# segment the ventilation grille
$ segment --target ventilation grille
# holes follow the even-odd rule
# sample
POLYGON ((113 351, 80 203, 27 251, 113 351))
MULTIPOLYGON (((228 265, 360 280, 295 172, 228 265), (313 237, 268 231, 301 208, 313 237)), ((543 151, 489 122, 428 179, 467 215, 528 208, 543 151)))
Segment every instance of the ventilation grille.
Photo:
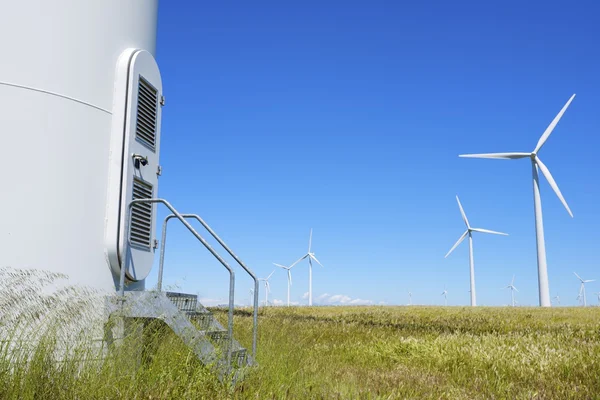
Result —
MULTIPOLYGON (((152 204, 148 203, 139 203, 132 206, 132 214, 130 230, 130 240, 131 244, 150 250, 152 237, 152 204)), ((149 199, 153 197, 153 186, 134 177, 133 184, 133 200, 140 199, 149 199)))
POLYGON ((144 78, 140 76, 138 90, 138 104, 137 111, 136 134, 136 138, 151 149, 155 151, 156 129, 156 124, 158 108, 158 91, 148 83, 144 78))

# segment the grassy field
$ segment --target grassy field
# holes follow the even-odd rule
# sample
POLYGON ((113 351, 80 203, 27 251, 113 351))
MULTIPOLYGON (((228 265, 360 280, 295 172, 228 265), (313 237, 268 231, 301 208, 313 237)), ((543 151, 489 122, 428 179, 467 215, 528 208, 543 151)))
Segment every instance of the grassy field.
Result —
MULTIPOLYGON (((102 399, 118 398, 139 399, 219 399, 232 398, 277 399, 291 398, 298 399, 390 399, 401 398, 424 399, 525 399, 600 398, 600 308, 496 308, 414 307, 338 307, 262 308, 260 315, 258 367, 241 383, 232 389, 218 383, 177 339, 164 331, 157 335, 159 342, 144 363, 138 364, 135 356, 123 350, 110 355, 103 364, 78 363, 72 360, 56 363, 49 359, 42 346, 28 364, 16 362, 4 348, 0 356, 0 398, 29 399, 102 399)), ((235 317, 237 338, 247 346, 251 341, 251 315, 249 310, 238 310, 235 317)), ((227 319, 224 311, 214 310, 223 323, 227 319)), ((81 358, 85 348, 75 352, 81 358)), ((134 342, 125 349, 135 349, 134 342)), ((45 348, 53 346, 50 340, 45 348)))
POLYGON ((332 307, 328 308, 269 308, 261 317, 260 369, 240 387, 238 393, 263 398, 430 398, 466 399, 483 398, 586 398, 600 398, 600 309, 560 308, 551 309, 422 307, 332 307))

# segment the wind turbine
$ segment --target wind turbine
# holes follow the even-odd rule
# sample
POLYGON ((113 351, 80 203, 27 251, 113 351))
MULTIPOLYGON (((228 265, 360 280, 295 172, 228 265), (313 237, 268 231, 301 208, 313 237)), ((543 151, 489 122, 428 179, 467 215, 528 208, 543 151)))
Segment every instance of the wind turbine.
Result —
POLYGON ((270 287, 269 280, 275 271, 274 269, 267 278, 259 278, 258 281, 264 281, 265 283, 265 306, 269 305, 268 304, 268 294, 270 291, 270 287))
POLYGON ((514 291, 516 291, 518 292, 517 288, 514 285, 514 281, 515 277, 513 274, 513 278, 510 284, 504 288, 508 288, 511 289, 511 297, 512 307, 514 307, 515 306, 514 291))
POLYGON ((585 283, 587 283, 595 281, 596 280, 583 280, 578 274, 574 272, 574 273, 581 282, 580 291, 580 295, 582 295, 583 304, 584 308, 587 304, 586 301, 585 287, 585 283))
POLYGON ((295 265, 308 257, 309 265, 309 306, 312 306, 312 259, 322 267, 324 266, 318 261, 313 252, 311 252, 312 232, 312 227, 310 231, 309 241, 308 252, 289 267, 291 269, 295 265))
POLYGON ((538 169, 541 171, 571 217, 574 217, 568 205, 550 172, 537 155, 576 95, 573 94, 544 132, 533 151, 529 153, 520 152, 477 154, 471 154, 461 155, 458 157, 479 158, 504 159, 513 159, 530 158, 532 165, 534 204, 537 250, 538 270, 539 298, 540 306, 545 307, 551 307, 547 267, 545 245, 543 223, 541 200, 539 185, 538 169))
POLYGON ((254 293, 254 289, 252 288, 250 288, 250 306, 252 306, 253 302, 254 293))
POLYGON ((447 306, 447 295, 448 291, 447 291, 445 286, 444 285, 444 290, 441 294, 443 297, 444 295, 445 302, 445 306, 447 306))
POLYGON ((560 305, 560 298, 558 294, 553 298, 555 299, 557 304, 560 305))
POLYGON ((469 253, 470 275, 470 294, 471 306, 476 306, 476 298, 475 283, 474 268, 473 249, 472 232, 476 232, 493 234, 502 235, 507 235, 506 233, 498 232, 485 229, 471 227, 458 197, 456 196, 459 208, 464 222, 465 222, 467 229, 450 250, 445 257, 446 259, 459 244, 468 236, 469 240, 469 253))
POLYGON ((600 305, 600 292, 598 292, 594 293, 598 296, 597 297, 599 305, 600 305))
POLYGON ((287 300, 287 305, 289 308, 290 304, 290 286, 292 285, 291 266, 289 267, 287 267, 283 265, 275 263, 273 263, 274 265, 283 269, 287 270, 288 280, 287 300))
POLYGON ((578 301, 579 305, 582 305, 583 304, 582 297, 582 293, 581 286, 578 293, 578 297, 577 295, 576 300, 578 301))
POLYGON ((412 292, 409 291, 408 293, 409 297, 409 305, 412 305, 412 292))

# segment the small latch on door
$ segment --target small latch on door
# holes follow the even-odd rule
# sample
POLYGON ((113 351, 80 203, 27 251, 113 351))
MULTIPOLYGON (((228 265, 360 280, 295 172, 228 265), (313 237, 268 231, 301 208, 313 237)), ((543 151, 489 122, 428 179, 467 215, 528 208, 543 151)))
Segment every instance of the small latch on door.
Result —
POLYGON ((148 158, 138 154, 133 154, 132 156, 134 163, 135 168, 138 169, 140 168, 140 164, 145 167, 148 163, 148 158))

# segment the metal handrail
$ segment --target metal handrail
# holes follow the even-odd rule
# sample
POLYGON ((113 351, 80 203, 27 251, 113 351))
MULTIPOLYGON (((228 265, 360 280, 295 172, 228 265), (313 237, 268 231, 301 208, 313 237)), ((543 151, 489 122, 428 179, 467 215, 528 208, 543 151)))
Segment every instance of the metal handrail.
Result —
MULTIPOLYGON (((258 305, 259 301, 258 297, 259 293, 259 282, 257 277, 244 263, 224 242, 200 216, 196 214, 181 214, 181 217, 188 219, 196 219, 213 237, 251 277, 254 281, 253 332, 252 356, 256 358, 257 338, 258 316, 258 305)), ((167 224, 170 219, 177 217, 177 215, 171 214, 165 218, 163 224, 161 250, 159 265, 158 280, 157 287, 160 292, 162 285, 164 258, 164 254, 167 230, 167 224)))
MULTIPOLYGON (((211 253, 229 272, 230 276, 229 310, 228 317, 228 329, 229 343, 227 351, 227 355, 228 365, 230 365, 233 339, 233 324, 234 294, 235 278, 233 269, 228 264, 198 233, 185 219, 183 215, 176 211, 174 207, 167 201, 159 198, 153 199, 135 199, 130 202, 128 208, 128 222, 131 221, 133 205, 137 204, 148 203, 148 204, 159 203, 163 204, 172 212, 171 216, 177 218, 211 253)), ((125 280, 125 271, 129 263, 131 244, 129 238, 129 230, 131 225, 128 223, 128 230, 126 234, 125 264, 121 267, 120 274, 120 280, 119 295, 124 298, 125 280)), ((164 239, 161 250, 161 265, 159 269, 160 276, 162 282, 162 263, 164 259, 164 239)))

